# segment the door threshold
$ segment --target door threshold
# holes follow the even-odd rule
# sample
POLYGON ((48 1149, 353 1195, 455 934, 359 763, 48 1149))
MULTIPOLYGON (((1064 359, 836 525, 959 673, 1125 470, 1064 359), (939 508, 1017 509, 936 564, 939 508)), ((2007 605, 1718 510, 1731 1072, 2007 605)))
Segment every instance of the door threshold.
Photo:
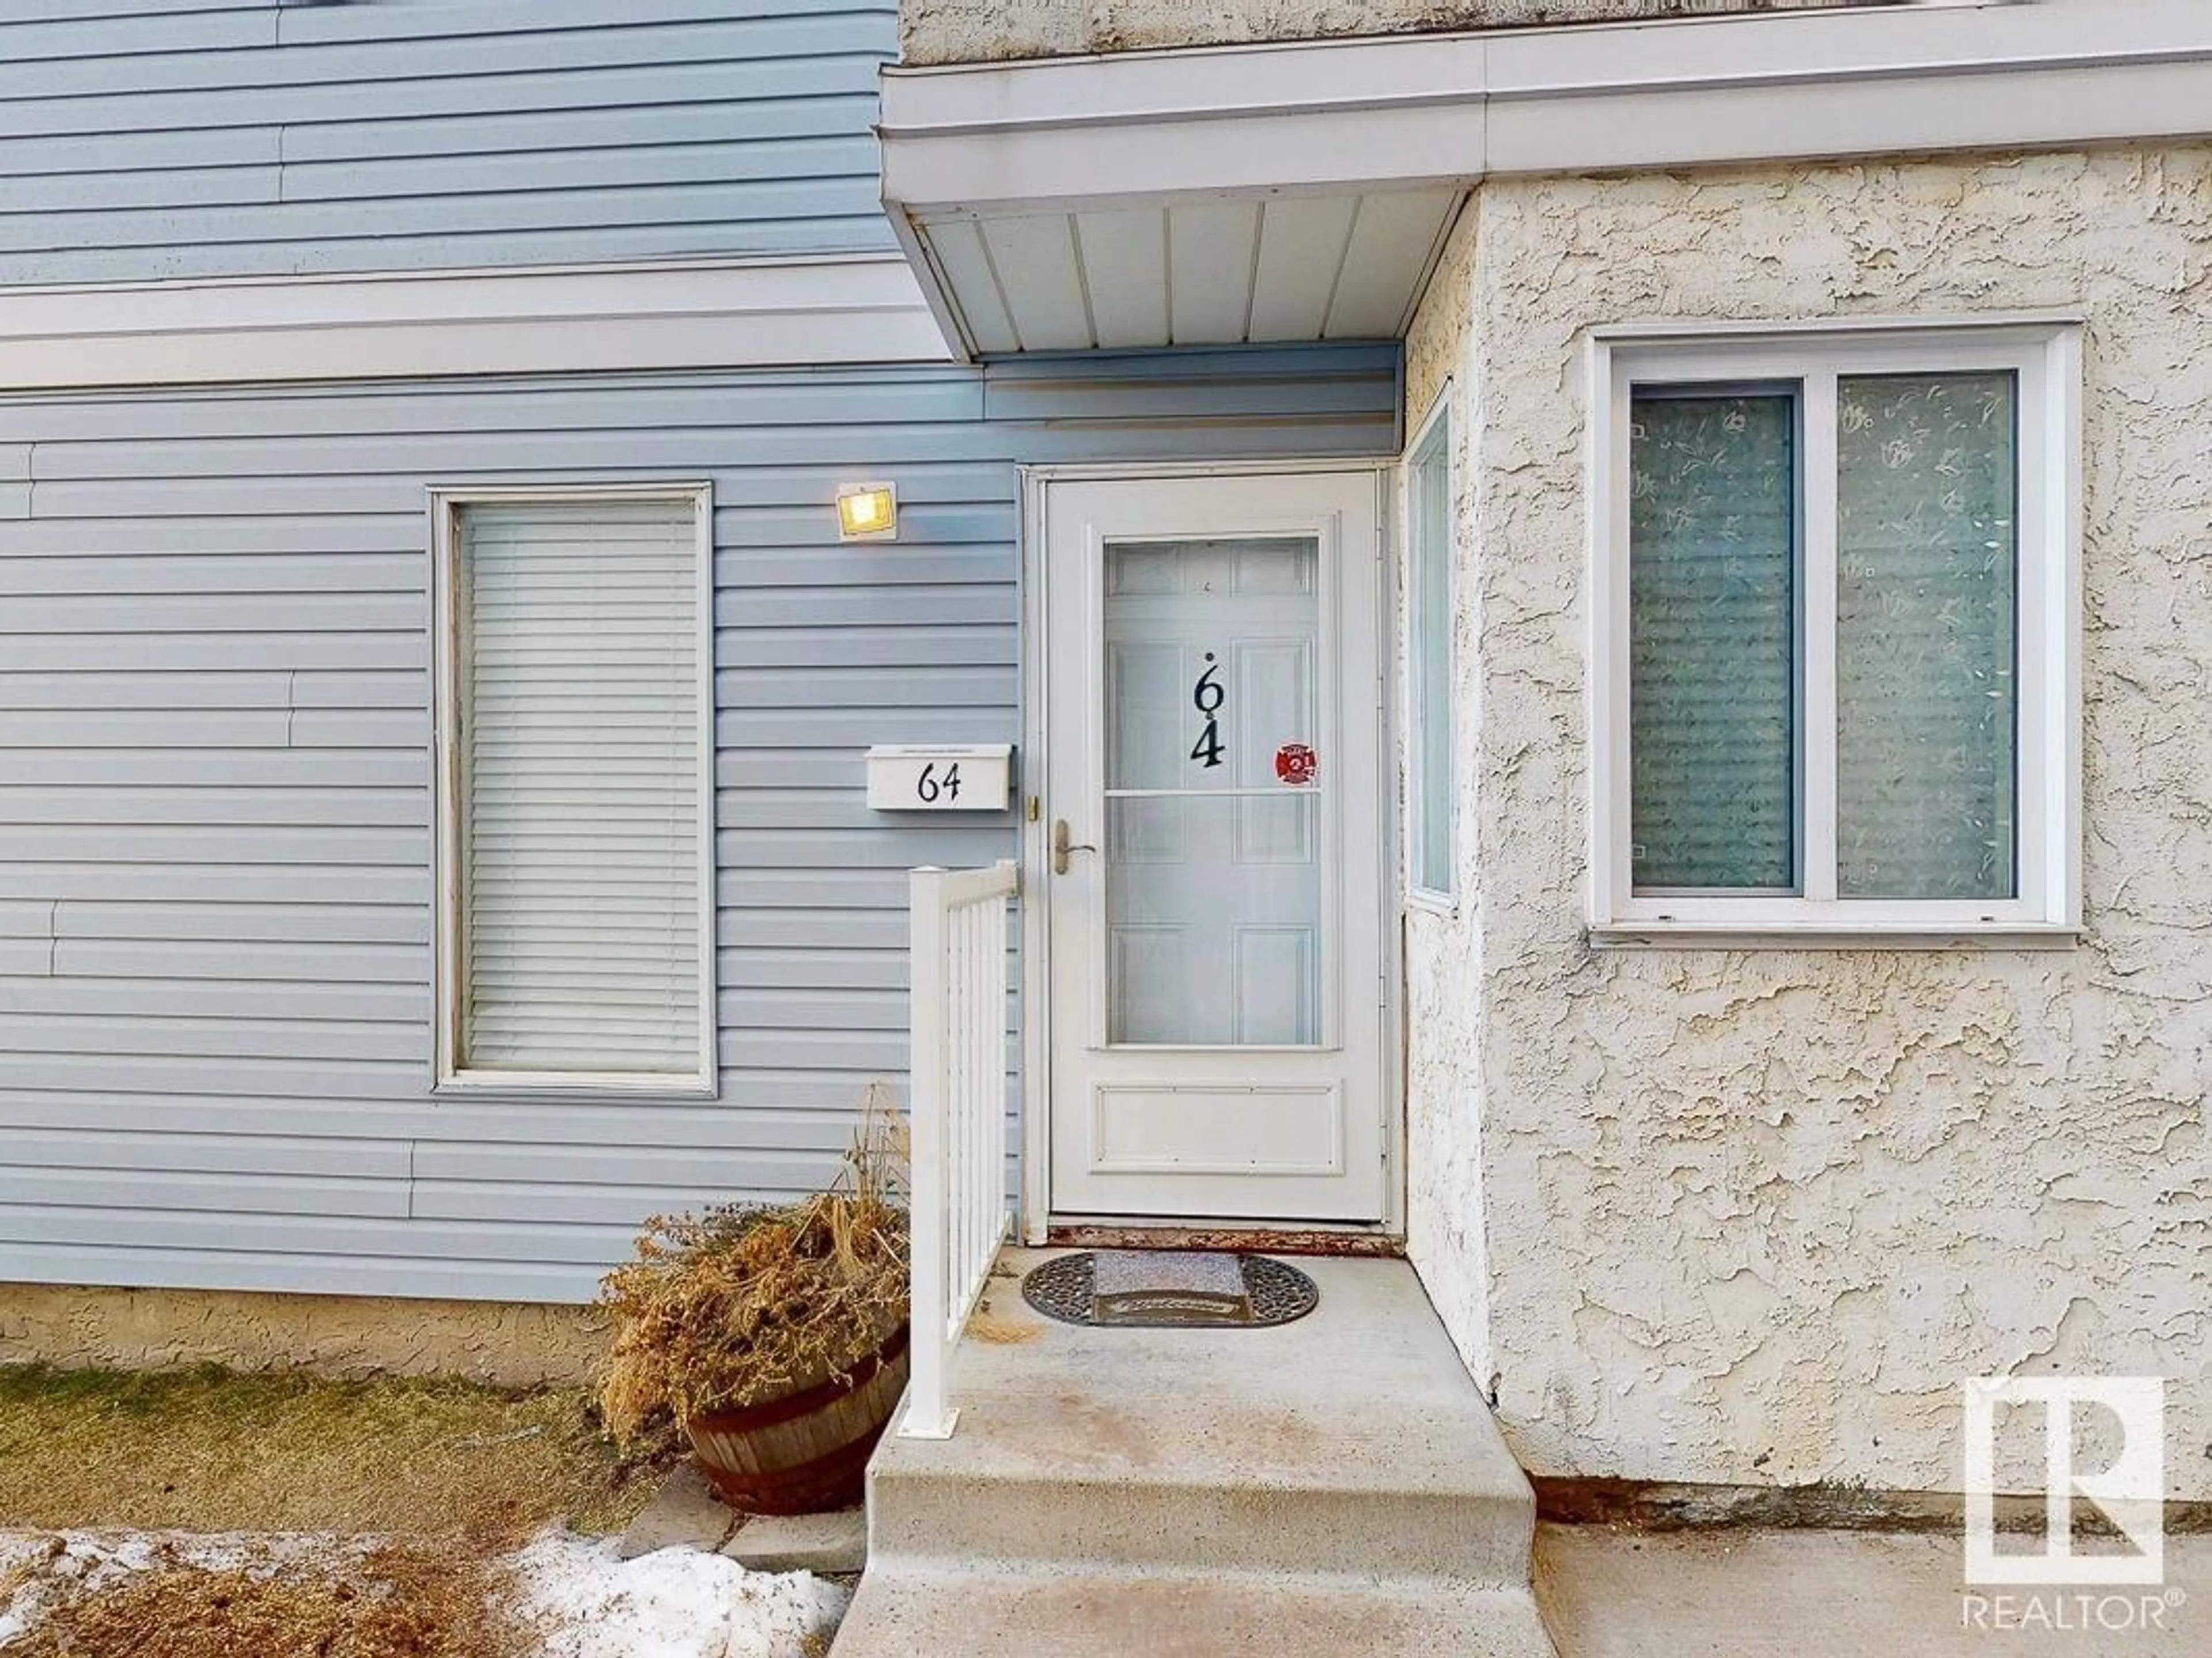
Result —
POLYGON ((1396 1259, 1405 1256, 1405 1239, 1371 1228, 1291 1227, 1253 1225, 1103 1222, 1054 1222, 1048 1224, 1044 1247, 1109 1249, 1204 1250, 1297 1255, 1396 1259))

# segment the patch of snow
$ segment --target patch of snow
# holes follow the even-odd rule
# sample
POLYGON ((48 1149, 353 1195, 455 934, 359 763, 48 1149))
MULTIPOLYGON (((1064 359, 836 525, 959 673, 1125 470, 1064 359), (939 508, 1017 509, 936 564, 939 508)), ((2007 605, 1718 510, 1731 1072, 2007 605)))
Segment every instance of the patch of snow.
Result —
POLYGON ((779 1575, 750 1572, 729 1558, 680 1547, 659 1550, 624 1563, 615 1558, 615 1540, 587 1540, 549 1531, 523 1550, 515 1561, 520 1603, 524 1614, 544 1620, 544 1658, 800 1658, 807 1636, 833 1630, 848 1600, 846 1591, 803 1573, 779 1575))
MULTIPOLYGON (((584 1539, 557 1529, 544 1533, 512 1558, 519 1607, 543 1632, 540 1658, 802 1658, 807 1636, 832 1631, 850 1598, 845 1590, 803 1573, 780 1575, 751 1572, 719 1555, 671 1547, 624 1563, 615 1558, 616 1539, 584 1539)), ((161 1563, 280 1573, 287 1563, 364 1549, 375 1540, 290 1534, 261 1536, 145 1533, 0 1533, 0 1572, 47 1563, 0 1605, 0 1649, 33 1628, 61 1588, 99 1592, 161 1563)))
POLYGON ((49 1543, 45 1536, 34 1534, 0 1532, 0 1575, 4 1575, 16 1567, 37 1559, 49 1552, 49 1543))

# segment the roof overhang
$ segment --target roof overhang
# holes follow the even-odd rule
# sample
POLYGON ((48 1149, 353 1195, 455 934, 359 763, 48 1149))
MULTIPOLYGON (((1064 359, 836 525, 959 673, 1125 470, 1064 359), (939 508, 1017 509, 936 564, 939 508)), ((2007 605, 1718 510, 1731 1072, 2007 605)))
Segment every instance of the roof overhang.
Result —
POLYGON ((881 126, 884 202, 939 322, 963 355, 1384 336, 1402 332, 1464 194, 1484 177, 1982 149, 2014 150, 2212 135, 2212 4, 2204 0, 1935 0, 1929 4, 1226 47, 885 71, 881 126))

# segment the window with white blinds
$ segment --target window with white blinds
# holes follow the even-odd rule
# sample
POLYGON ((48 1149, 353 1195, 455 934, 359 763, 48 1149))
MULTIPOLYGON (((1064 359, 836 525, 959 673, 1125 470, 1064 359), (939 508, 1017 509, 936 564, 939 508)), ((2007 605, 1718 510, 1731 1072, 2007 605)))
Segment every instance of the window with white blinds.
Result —
POLYGON ((2078 923, 2078 592, 2074 403, 2079 342, 2071 327, 2024 326, 1975 331, 1755 337, 1613 348, 1602 343, 1595 680, 1596 923, 1626 932, 1816 929, 1844 934, 2068 930, 2078 923))
POLYGON ((1711 395, 1672 389, 1636 397, 1632 429, 1630 572, 1632 865, 1638 890, 1794 891, 1797 885, 1798 670, 1797 398, 1791 390, 1711 395))
POLYGON ((528 1086, 710 1088, 713 1078, 710 619, 707 495, 687 490, 441 497, 444 894, 441 1082, 528 1086))

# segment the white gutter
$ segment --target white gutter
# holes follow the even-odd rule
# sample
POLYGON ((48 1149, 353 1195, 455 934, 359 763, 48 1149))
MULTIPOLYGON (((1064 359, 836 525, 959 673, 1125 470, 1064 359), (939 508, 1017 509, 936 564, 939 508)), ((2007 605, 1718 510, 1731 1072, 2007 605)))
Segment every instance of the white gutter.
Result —
POLYGON ((2212 0, 1988 0, 1975 3, 1780 13, 1522 30, 1194 49, 884 73, 882 125, 884 198, 895 215, 1018 212, 1232 194, 1470 182, 1486 176, 1976 149, 2033 149, 2116 140, 2167 140, 2212 136, 2212 0))

